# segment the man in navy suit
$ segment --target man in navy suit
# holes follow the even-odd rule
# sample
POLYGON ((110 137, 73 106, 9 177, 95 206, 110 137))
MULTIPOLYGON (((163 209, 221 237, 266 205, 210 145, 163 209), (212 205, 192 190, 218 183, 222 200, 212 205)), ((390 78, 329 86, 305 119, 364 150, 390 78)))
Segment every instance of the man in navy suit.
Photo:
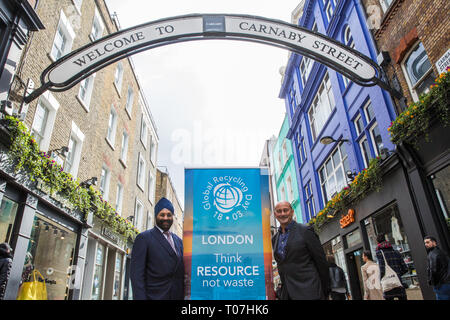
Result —
POLYGON ((176 235, 168 231, 173 223, 174 208, 172 204, 167 198, 161 198, 158 202, 155 207, 156 227, 141 233, 136 237, 133 247, 130 268, 130 275, 134 300, 180 300, 184 299, 184 278, 183 245, 182 240, 176 235))
POLYGON ((282 285, 280 292, 280 300, 326 300, 330 291, 329 266, 319 239, 317 235, 312 227, 298 223, 293 219, 294 211, 290 203, 286 201, 281 201, 275 207, 274 215, 280 224, 280 228, 272 239, 272 243, 274 252, 274 256, 277 263, 282 285))

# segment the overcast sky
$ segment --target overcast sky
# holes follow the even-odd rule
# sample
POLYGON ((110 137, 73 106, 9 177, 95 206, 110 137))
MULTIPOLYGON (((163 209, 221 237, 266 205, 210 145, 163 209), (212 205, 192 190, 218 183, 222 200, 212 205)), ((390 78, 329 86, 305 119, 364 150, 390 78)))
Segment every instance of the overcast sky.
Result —
MULTIPOLYGON (((182 43, 165 46, 146 51, 133 56, 135 67, 156 124, 159 137, 158 166, 166 166, 173 182, 180 201, 184 208, 184 168, 202 166, 258 166, 262 153, 265 140, 274 135, 278 135, 285 113, 284 100, 278 98, 281 82, 280 68, 287 63, 288 51, 266 45, 241 41, 208 40, 182 43)), ((116 0, 106 0, 111 13, 116 12, 122 29, 159 19, 193 13, 222 13, 255 15, 290 22, 292 12, 301 0, 171 0, 159 1, 137 0, 130 1, 116 0)))

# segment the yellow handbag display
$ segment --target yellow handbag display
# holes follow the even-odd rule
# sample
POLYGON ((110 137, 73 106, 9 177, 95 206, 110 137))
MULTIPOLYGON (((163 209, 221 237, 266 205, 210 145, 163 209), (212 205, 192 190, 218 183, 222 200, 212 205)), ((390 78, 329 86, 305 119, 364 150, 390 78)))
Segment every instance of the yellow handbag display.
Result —
POLYGON ((18 295, 17 300, 47 300, 47 291, 44 277, 43 277, 39 271, 33 269, 32 274, 32 281, 28 282, 24 282, 20 287, 18 295), (42 282, 37 279, 36 276, 37 274, 42 280, 42 282))

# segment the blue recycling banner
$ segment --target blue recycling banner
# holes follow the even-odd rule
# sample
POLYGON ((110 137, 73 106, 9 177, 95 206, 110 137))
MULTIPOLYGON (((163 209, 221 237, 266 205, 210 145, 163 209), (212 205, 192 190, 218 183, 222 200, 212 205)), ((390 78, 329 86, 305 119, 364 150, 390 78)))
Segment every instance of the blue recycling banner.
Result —
POLYGON ((269 202, 267 169, 255 168, 199 168, 197 169, 185 169, 185 226, 184 233, 185 255, 185 263, 189 281, 187 297, 193 300, 264 300, 270 296, 271 274, 271 256, 269 216, 271 211, 267 207, 269 202), (267 226, 263 227, 263 219, 267 226))

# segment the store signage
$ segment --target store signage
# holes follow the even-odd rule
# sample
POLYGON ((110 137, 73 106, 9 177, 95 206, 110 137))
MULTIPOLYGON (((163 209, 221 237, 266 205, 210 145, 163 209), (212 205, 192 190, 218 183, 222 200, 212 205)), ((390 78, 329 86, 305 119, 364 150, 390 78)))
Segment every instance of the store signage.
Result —
POLYGON ((355 222, 355 214, 354 209, 349 209, 347 214, 340 219, 340 224, 341 228, 344 228, 355 222))
POLYGON ((447 51, 435 64, 439 74, 445 72, 447 67, 450 67, 450 49, 447 50, 447 51))
POLYGON ((45 90, 60 91, 67 90, 86 77, 102 68, 123 58, 139 52, 161 46, 185 41, 211 39, 246 40, 276 46, 296 52, 314 59, 343 74, 358 84, 365 86, 371 86, 382 83, 380 79, 380 71, 378 65, 369 58, 355 50, 329 37, 295 25, 281 21, 256 16, 219 14, 207 15, 195 14, 164 19, 147 23, 116 32, 78 49, 53 63, 42 73, 41 78, 42 86, 25 98, 27 104, 45 90))
POLYGON ((272 262, 270 226, 270 207, 267 169, 255 168, 200 168, 196 169, 185 169, 185 187, 184 254, 186 273, 188 277, 187 297, 193 300, 217 299, 234 300, 264 300, 272 296, 272 262))
POLYGON ((119 237, 116 235, 115 235, 113 231, 108 228, 104 226, 103 226, 101 230, 102 235, 109 239, 110 240, 115 244, 118 244, 119 242, 119 237))

